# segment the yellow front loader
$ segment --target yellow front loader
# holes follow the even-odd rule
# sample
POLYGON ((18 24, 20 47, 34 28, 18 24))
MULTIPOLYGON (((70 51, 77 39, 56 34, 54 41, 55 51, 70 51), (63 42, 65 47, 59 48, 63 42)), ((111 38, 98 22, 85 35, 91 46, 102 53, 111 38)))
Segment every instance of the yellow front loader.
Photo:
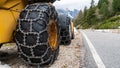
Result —
POLYGON ((16 43, 18 47, 18 51, 21 58, 29 64, 36 65, 47 65, 52 64, 57 57, 59 52, 59 32, 59 24, 57 21, 58 16, 55 7, 51 4, 56 0, 0 0, 0 46, 2 46, 2 44, 10 42, 16 42, 16 43), (15 41, 13 40, 14 38, 15 40, 15 41))

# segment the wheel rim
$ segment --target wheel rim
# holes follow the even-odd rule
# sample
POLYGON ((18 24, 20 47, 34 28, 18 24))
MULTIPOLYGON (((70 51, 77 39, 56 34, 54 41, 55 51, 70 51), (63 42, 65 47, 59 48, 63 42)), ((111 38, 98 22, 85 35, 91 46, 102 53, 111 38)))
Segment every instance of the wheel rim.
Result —
POLYGON ((49 26, 48 30, 49 34, 49 44, 50 46, 53 50, 57 48, 58 35, 57 27, 55 21, 53 20, 51 20, 49 26))
POLYGON ((71 25, 72 31, 73 36, 74 34, 74 25, 72 21, 71 25))

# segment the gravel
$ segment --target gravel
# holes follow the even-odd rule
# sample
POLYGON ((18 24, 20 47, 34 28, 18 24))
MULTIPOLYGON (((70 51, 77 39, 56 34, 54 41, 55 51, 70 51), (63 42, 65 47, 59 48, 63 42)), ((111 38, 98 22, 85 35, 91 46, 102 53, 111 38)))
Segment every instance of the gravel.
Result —
POLYGON ((60 55, 58 57, 57 61, 55 61, 55 63, 49 68, 80 68, 81 54, 80 55, 81 51, 81 37, 79 33, 78 33, 74 36, 76 36, 74 40, 73 39, 71 44, 67 46, 63 45, 61 45, 60 50, 60 55))
MULTIPOLYGON (((62 45, 61 44, 60 49, 59 55, 56 61, 49 67, 47 68, 82 68, 83 62, 84 57, 83 59, 83 57, 84 55, 82 47, 82 38, 80 32, 75 32, 75 38, 70 45, 64 46, 66 45, 62 45)), ((0 52, 6 52, 10 54, 6 55, 8 56, 2 59, 0 56, 1 60, 0 58, 1 63, 0 64, 0 68, 35 68, 37 67, 30 66, 20 58, 18 57, 17 50, 17 46, 13 43, 9 43, 11 44, 5 44, 0 50, 0 52), (3 66, 5 67, 2 67, 3 66)))
POLYGON ((6 64, 2 65, 0 61, 0 68, 12 68, 10 66, 6 64))

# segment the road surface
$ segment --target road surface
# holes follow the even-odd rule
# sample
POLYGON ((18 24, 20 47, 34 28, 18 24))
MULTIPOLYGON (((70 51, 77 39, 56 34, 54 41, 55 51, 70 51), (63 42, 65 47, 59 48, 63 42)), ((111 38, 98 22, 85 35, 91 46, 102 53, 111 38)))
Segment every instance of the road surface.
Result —
POLYGON ((105 32, 99 31, 85 30, 80 32, 82 32, 83 39, 83 43, 85 50, 85 56, 84 60, 85 58, 84 62, 86 63, 84 63, 86 68, 120 68, 120 34, 116 33, 105 32))

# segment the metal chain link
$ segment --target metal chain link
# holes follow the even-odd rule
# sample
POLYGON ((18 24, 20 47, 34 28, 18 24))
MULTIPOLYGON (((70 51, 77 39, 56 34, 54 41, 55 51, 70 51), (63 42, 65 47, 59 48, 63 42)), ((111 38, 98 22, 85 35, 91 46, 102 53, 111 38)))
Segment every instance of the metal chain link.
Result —
MULTIPOLYGON (((47 13, 49 16, 50 17, 53 12, 53 11, 50 10, 50 13, 46 12, 47 10, 47 9, 43 7, 46 6, 50 9, 51 8, 53 8, 53 6, 52 6, 47 3, 42 4, 40 3, 36 3, 32 5, 34 5, 37 6, 33 9, 28 9, 26 8, 30 6, 28 4, 27 7, 22 11, 27 11, 27 13, 25 19, 19 19, 18 29, 15 31, 19 31, 22 32, 24 39, 23 37, 23 41, 24 43, 23 44, 19 43, 20 42, 16 40, 16 41, 18 45, 19 50, 20 50, 19 54, 21 54, 28 58, 29 59, 27 59, 29 64, 41 65, 42 64, 48 62, 51 58, 52 57, 54 56, 52 55, 50 56, 48 60, 44 61, 43 58, 47 53, 48 51, 49 48, 50 50, 50 45, 49 47, 48 42, 44 43, 39 43, 39 39, 40 39, 39 35, 44 32, 48 30, 48 28, 45 29, 39 32, 33 32, 32 27, 33 21, 37 21, 38 19, 43 20, 46 22, 47 25, 47 23, 46 20, 45 20, 41 18, 40 17, 42 13, 47 13), (45 52, 42 56, 35 56, 33 51, 33 47, 34 48, 40 45, 43 46, 43 44, 47 45, 47 48, 45 52), (36 45, 31 46, 27 46, 26 44, 26 40, 25 37, 26 38, 28 34, 38 35, 37 36, 37 41, 36 45), (30 32, 25 32, 20 28, 22 28, 20 24, 20 23, 24 21, 26 21, 30 22, 30 32), (39 14, 38 18, 32 19, 27 19, 30 12, 31 11, 35 11, 39 12, 39 14), (32 54, 32 56, 27 56, 29 55, 24 54, 21 48, 21 46, 24 47, 29 48, 32 54), (40 58, 42 62, 40 63, 32 63, 30 60, 30 58, 40 58), (39 11, 38 6, 42 6, 40 7, 44 8, 44 10, 40 10, 39 11)), ((46 26, 48 27, 48 26, 50 23, 46 26)), ((51 63, 53 61, 52 59, 51 63)))

